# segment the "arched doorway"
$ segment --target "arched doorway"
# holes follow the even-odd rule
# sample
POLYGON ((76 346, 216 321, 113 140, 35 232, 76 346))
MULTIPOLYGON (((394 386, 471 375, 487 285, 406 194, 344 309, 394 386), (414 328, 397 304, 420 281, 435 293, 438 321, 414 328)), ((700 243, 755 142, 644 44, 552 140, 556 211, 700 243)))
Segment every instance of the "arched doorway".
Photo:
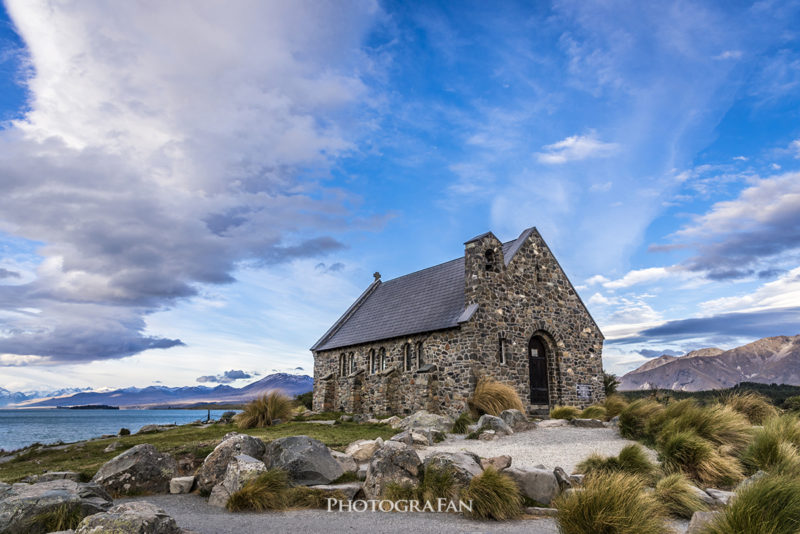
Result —
POLYGON ((533 336, 530 340, 528 346, 529 373, 530 387, 530 396, 531 404, 538 405, 549 404, 548 380, 547 353, 546 345, 541 337, 533 336))

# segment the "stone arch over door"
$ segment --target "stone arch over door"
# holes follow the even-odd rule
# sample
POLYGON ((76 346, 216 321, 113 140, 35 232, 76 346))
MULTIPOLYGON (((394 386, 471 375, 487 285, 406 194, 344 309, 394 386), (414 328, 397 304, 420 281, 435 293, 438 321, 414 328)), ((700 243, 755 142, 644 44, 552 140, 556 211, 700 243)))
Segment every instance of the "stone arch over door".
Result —
POLYGON ((540 365, 539 372, 546 372, 546 397, 542 394, 539 401, 533 402, 529 392, 528 399, 534 404, 554 406, 561 403, 562 391, 561 360, 558 339, 550 331, 543 328, 535 328, 530 334, 526 353, 528 368, 529 389, 533 389, 530 382, 532 378, 531 359, 533 344, 539 343, 538 350, 544 350, 544 361, 540 365))
POLYGON ((332 379, 324 379, 321 384, 322 386, 322 411, 334 411, 336 399, 336 381, 332 379))

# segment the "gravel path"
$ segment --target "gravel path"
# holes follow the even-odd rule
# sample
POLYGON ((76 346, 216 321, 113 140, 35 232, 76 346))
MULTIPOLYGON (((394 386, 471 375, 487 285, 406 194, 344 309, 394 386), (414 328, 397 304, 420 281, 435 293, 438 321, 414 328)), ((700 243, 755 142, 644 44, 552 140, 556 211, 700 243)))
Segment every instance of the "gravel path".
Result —
POLYGON ((114 502, 143 501, 150 502, 162 508, 175 519, 180 527, 202 534, 317 533, 332 533, 361 532, 373 534, 393 533, 434 534, 487 533, 516 534, 558 534, 554 519, 546 518, 501 522, 473 521, 452 513, 395 513, 367 512, 363 513, 329 512, 322 510, 312 510, 260 513, 233 513, 207 505, 205 499, 197 495, 157 495, 130 499, 121 499, 114 502))
MULTIPOLYGON (((551 470, 559 465, 568 473, 572 473, 578 463, 594 452, 607 456, 617 455, 622 448, 635 442, 622 438, 615 428, 578 428, 570 426, 557 426, 517 432, 509 436, 499 437, 491 441, 465 440, 464 436, 450 435, 446 440, 435 445, 417 450, 422 459, 435 452, 447 452, 470 451, 482 457, 506 455, 512 456, 512 467, 531 468, 540 464, 551 470)), ((656 452, 645 448, 652 460, 656 461, 656 452)))

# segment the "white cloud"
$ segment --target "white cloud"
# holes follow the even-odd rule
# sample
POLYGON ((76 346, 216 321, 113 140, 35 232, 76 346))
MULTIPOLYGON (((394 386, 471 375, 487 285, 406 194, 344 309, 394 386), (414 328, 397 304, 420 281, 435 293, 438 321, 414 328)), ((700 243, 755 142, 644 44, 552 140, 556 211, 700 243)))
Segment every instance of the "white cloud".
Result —
POLYGON ((758 311, 775 308, 786 308, 795 307, 800 304, 800 266, 782 275, 776 280, 763 284, 755 291, 745 295, 719 298, 701 303, 700 306, 705 314, 758 311))
POLYGON ((794 157, 798 159, 800 159, 800 139, 795 139, 797 140, 792 141, 789 146, 790 151, 794 153, 794 157))
POLYGON ((744 156, 735 156, 731 159, 738 161, 748 161, 748 158, 744 156))
POLYGON ((597 274, 593 276, 586 280, 587 285, 601 284, 609 281, 609 279, 602 275, 597 274))
POLYGON ((595 183, 590 186, 590 191, 595 192, 606 192, 610 190, 613 184, 611 181, 608 181, 603 183, 595 183))
POLYGON ((648 283, 666 278, 672 275, 673 271, 671 268, 658 267, 648 268, 629 271, 623 277, 616 280, 603 281, 602 285, 609 289, 616 289, 627 288, 639 284, 648 283))
POLYGON ((741 50, 727 50, 714 57, 715 60, 740 59, 743 54, 741 50))
POLYGON ((577 135, 568 137, 555 143, 543 146, 544 152, 536 153, 538 161, 545 164, 563 164, 572 161, 576 161, 594 157, 606 157, 614 153, 619 148, 619 144, 613 143, 603 142, 597 139, 593 132, 592 134, 581 136, 577 135))

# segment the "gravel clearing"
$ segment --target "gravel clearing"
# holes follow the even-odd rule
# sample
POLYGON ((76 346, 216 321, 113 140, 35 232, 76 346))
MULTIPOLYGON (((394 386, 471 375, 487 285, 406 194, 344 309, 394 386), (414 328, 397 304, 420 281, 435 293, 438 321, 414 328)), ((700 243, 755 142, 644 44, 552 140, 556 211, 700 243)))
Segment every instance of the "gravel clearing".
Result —
MULTIPOLYGON (((615 428, 578 428, 566 425, 549 427, 517 432, 509 436, 499 437, 491 441, 467 440, 461 435, 449 435, 446 440, 435 445, 417 450, 422 459, 435 452, 447 452, 470 451, 482 457, 506 455, 513 457, 511 467, 526 468, 542 465, 550 469, 560 466, 568 473, 572 473, 578 463, 594 452, 604 456, 616 456, 624 446, 637 442, 622 438, 615 428)), ((656 452, 643 446, 651 460, 656 461, 656 452)))

